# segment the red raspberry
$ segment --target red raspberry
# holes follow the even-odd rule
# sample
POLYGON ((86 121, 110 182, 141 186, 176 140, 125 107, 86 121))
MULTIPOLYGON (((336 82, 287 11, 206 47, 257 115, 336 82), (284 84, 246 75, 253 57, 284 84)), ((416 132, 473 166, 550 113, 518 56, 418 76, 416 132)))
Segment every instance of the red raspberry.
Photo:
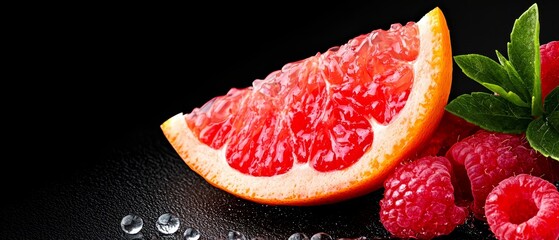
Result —
POLYGON ((447 235, 454 230, 456 226, 463 223, 468 213, 466 208, 456 206, 454 201, 453 188, 451 181, 451 164, 445 157, 427 156, 397 167, 391 175, 384 181, 384 196, 380 203, 380 219, 385 228, 392 234, 400 238, 431 239, 438 236, 447 235))
MULTIPOLYGON (((447 111, 445 111, 441 120, 436 130, 435 131, 420 151, 419 151, 407 161, 412 161, 418 158, 426 156, 444 156, 448 149, 457 142, 471 135, 480 130, 480 127, 469 122, 447 111)), ((455 178, 468 178, 465 169, 463 167, 453 168, 453 184, 455 187, 455 196, 458 200, 467 199, 471 199, 471 192, 469 182, 466 181, 464 186, 459 186, 462 182, 457 182, 455 178)))
POLYGON ((530 239, 555 240, 559 239, 559 192, 552 183, 538 177, 527 174, 520 174, 501 181, 489 194, 487 198, 485 211, 489 227, 497 239, 530 239))
POLYGON ((546 95, 559 85, 559 41, 552 41, 545 44, 540 45, 541 67, 541 78, 542 96, 544 100, 546 95))
POLYGON ((463 187, 470 185, 473 201, 471 209, 477 219, 484 219, 485 212, 484 207, 486 198, 490 191, 502 180, 511 176, 523 173, 540 176, 549 181, 554 181, 559 175, 559 162, 545 157, 530 147, 530 146, 523 134, 511 134, 490 132, 485 130, 480 130, 474 134, 453 145, 445 156, 453 163, 455 168, 464 167, 468 176, 457 176, 460 183, 458 186, 463 187))

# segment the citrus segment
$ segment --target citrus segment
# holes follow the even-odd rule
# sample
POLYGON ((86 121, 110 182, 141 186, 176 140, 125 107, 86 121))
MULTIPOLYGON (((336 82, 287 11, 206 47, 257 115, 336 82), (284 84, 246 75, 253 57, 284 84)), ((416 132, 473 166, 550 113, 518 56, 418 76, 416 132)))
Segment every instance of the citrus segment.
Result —
POLYGON ((179 113, 161 124, 163 133, 186 164, 211 184, 239 197, 261 203, 279 205, 310 205, 336 202, 368 193, 381 187, 385 177, 400 161, 414 152, 432 133, 440 121, 450 92, 452 65, 449 34, 444 16, 439 8, 435 8, 418 21, 405 24, 394 24, 387 30, 378 29, 350 40, 345 44, 296 62, 289 63, 261 80, 255 80, 250 88, 232 89, 225 95, 215 97, 203 106, 187 114, 179 113))
POLYGON ((187 123, 201 141, 216 149, 222 148, 225 139, 229 139, 226 157, 230 165, 241 172, 257 176, 270 176, 283 173, 289 170, 295 162, 310 162, 310 166, 320 171, 328 171, 346 168, 356 162, 372 144, 374 134, 369 119, 373 118, 379 124, 388 124, 399 112, 407 100, 413 81, 413 72, 411 62, 417 57, 419 41, 415 22, 405 25, 393 24, 389 30, 377 30, 351 40, 348 44, 330 49, 324 53, 284 66, 282 70, 271 73, 263 80, 256 80, 252 86, 241 91, 235 89, 224 97, 216 97, 203 107, 186 116, 187 123), (239 102, 237 98, 241 93, 249 100, 239 102))

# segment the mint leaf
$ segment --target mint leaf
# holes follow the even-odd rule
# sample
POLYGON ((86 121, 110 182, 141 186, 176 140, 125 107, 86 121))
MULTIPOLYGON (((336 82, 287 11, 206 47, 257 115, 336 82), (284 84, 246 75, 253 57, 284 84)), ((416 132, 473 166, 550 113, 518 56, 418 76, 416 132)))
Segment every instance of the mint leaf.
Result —
POLYGON ((554 159, 559 161, 559 131, 555 128, 550 125, 544 118, 540 117, 541 118, 536 119, 530 123, 527 129, 526 134, 527 139, 532 147, 538 151, 543 155, 554 159))
POLYGON ((532 120, 530 109, 518 106, 497 95, 480 92, 475 92, 470 95, 466 94, 460 96, 448 103, 445 109, 450 112, 486 130, 507 133, 521 133, 525 131, 532 120))
POLYGON ((554 112, 555 111, 559 111, 559 86, 557 86, 547 95, 544 104, 545 112, 548 113, 554 112))
POLYGON ((540 69, 539 30, 540 30, 538 9, 537 4, 534 4, 527 10, 515 21, 511 35, 511 42, 507 44, 508 50, 508 55, 513 67, 515 68, 522 79, 526 82, 530 83, 532 113, 533 116, 541 116, 543 112, 543 108, 541 102, 541 90, 540 69))
POLYGON ((544 104, 545 111, 547 115, 547 122, 552 126, 556 129, 555 130, 559 131, 559 86, 557 86, 547 95, 544 104))
POLYGON ((531 95, 530 90, 533 84, 522 79, 516 70, 512 65, 509 60, 506 59, 500 52, 496 51, 499 61, 508 75, 510 83, 508 83, 510 90, 514 92, 519 94, 526 104, 527 107, 530 107, 531 95))
POLYGON ((521 107, 525 107, 529 108, 531 106, 525 102, 515 93, 510 91, 508 92, 504 89, 497 85, 486 83, 481 84, 495 93, 504 98, 510 102, 516 105, 521 107))
POLYGON ((508 81, 508 75, 505 69, 502 68, 498 63, 491 59, 485 56, 477 54, 468 54, 464 55, 459 55, 453 57, 458 66, 460 67, 464 74, 477 82, 481 84, 486 83, 500 85, 508 81))
POLYGON ((551 113, 547 118, 548 123, 553 127, 554 127, 556 131, 559 131, 559 111, 555 111, 551 113))
POLYGON ((530 107, 529 102, 530 98, 525 94, 524 99, 511 90, 526 89, 520 81, 520 84, 510 81, 509 75, 503 67, 493 60, 482 55, 474 54, 469 54, 465 55, 459 55, 454 57, 455 63, 460 67, 464 74, 482 85, 491 91, 497 94, 519 106, 526 107, 530 107), (521 85, 519 87, 514 85, 521 85))
POLYGON ((535 3, 515 21, 507 47, 508 59, 497 50, 498 63, 487 57, 476 54, 471 54, 455 56, 454 60, 466 75, 496 94, 480 92, 462 95, 448 103, 445 109, 450 112, 486 130, 507 133, 525 133, 532 147, 544 155, 549 156, 559 161, 559 87, 555 88, 546 98, 542 105, 539 31, 540 29, 538 7, 535 3))

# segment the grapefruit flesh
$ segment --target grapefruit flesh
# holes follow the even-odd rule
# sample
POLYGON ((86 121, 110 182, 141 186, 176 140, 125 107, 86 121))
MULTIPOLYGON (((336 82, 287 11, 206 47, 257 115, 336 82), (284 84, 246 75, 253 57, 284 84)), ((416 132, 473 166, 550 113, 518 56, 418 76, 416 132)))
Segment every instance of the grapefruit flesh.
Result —
POLYGON ((178 113, 161 124, 162 131, 184 162, 212 185, 241 198, 260 203, 276 205, 312 205, 336 202, 362 195, 380 188, 385 177, 401 161, 418 149, 431 134, 441 119, 450 91, 452 67, 449 33, 444 16, 439 8, 435 8, 418 21, 405 24, 394 24, 387 30, 379 29, 353 38, 345 44, 296 62, 289 63, 262 79, 255 80, 250 87, 232 89, 225 95, 215 97, 201 107, 193 109, 189 114, 178 113))

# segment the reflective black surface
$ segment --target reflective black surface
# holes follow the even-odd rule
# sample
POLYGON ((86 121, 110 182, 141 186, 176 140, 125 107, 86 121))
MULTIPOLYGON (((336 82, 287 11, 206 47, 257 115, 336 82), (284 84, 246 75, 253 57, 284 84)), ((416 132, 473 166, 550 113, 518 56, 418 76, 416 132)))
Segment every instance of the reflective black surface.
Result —
MULTIPOLYGON (((365 236, 373 240, 389 236, 378 220, 378 200, 383 197, 381 190, 359 198, 333 205, 310 207, 280 207, 259 205, 235 198, 212 187, 188 169, 170 147, 159 130, 159 124, 177 112, 187 112, 233 87, 242 87, 289 62, 301 59, 344 43, 355 36, 398 22, 416 21, 435 6, 440 6, 447 19, 451 35, 453 55, 472 53, 495 56, 494 49, 504 53, 514 19, 530 6, 532 2, 508 3, 480 2, 458 3, 446 1, 415 2, 395 1, 365 4, 345 1, 335 4, 323 4, 305 7, 280 2, 245 5, 202 3, 197 7, 186 5, 116 5, 74 6, 72 11, 61 10, 29 16, 30 21, 20 36, 21 53, 13 62, 21 63, 18 80, 5 91, 16 96, 5 100, 4 128, 5 143, 1 175, 3 203, 0 213, 0 239, 127 239, 119 226, 121 218, 130 213, 139 214, 144 220, 143 239, 180 239, 187 226, 199 229, 203 239, 225 239, 229 230, 236 230, 246 234, 249 238, 284 239, 296 231, 311 235, 318 232, 327 232, 336 238, 365 236), (167 212, 175 213, 182 221, 179 231, 171 236, 160 236, 155 229, 156 217, 167 212)), ((551 1, 541 1, 540 6, 541 43, 559 39, 554 27, 559 6, 551 1)), ((473 223, 473 229, 462 225, 448 239, 491 239, 491 235, 483 224, 473 223)), ((482 89, 463 75, 455 65, 451 98, 463 93, 482 89)))

